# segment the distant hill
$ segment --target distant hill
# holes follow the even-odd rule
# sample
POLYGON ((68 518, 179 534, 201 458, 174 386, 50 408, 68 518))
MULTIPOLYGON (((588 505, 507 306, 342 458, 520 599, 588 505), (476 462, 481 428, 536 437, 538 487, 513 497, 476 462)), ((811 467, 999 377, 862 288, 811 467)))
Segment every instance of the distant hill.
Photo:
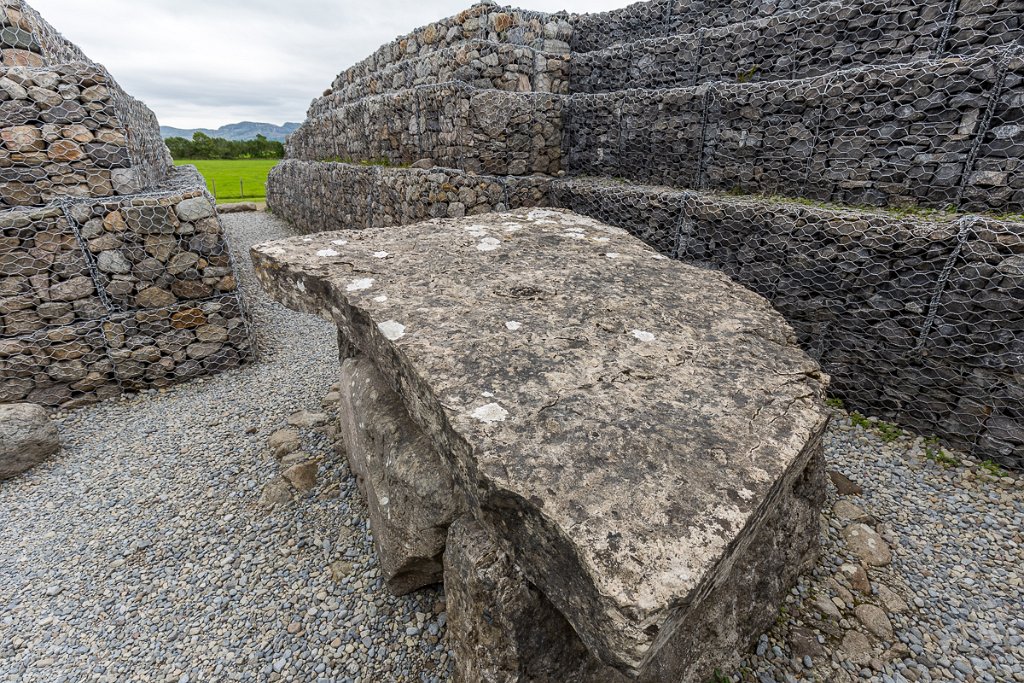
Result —
POLYGON ((280 126, 272 124, 245 121, 238 123, 225 125, 215 130, 211 129, 183 129, 166 126, 160 126, 162 138, 179 137, 191 139, 195 132, 201 132, 209 136, 238 141, 255 139, 258 134, 262 134, 269 140, 284 141, 287 135, 295 131, 301 124, 288 122, 280 126))

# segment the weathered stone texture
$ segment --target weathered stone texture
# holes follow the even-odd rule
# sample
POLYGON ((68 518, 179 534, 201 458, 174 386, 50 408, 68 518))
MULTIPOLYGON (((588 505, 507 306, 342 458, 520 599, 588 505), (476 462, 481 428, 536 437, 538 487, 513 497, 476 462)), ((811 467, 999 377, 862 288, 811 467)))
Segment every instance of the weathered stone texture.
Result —
POLYGON ((57 426, 50 422, 46 411, 40 406, 27 403, 0 404, 0 481, 11 478, 42 462, 56 453, 60 448, 57 426))
POLYGON ((341 377, 340 432, 350 466, 369 505, 371 523, 384 577, 391 591, 399 595, 440 581, 442 577, 442 559, 449 527, 464 506, 447 467, 424 432, 411 421, 399 398, 367 358, 342 358, 341 377))
POLYGON ((490 529, 523 574, 569 622, 587 649, 603 662, 635 677, 649 671, 711 673, 684 642, 712 638, 707 652, 724 652, 752 639, 772 616, 770 609, 723 609, 723 620, 738 616, 722 633, 709 634, 688 614, 730 596, 741 595, 732 572, 754 561, 780 584, 765 586, 765 603, 777 603, 790 576, 771 562, 801 567, 800 557, 779 558, 779 541, 767 546, 758 538, 775 524, 810 524, 782 535, 785 547, 803 558, 813 556, 817 533, 814 514, 799 513, 800 504, 813 511, 820 500, 820 435, 827 418, 821 401, 826 381, 814 363, 795 347, 793 333, 764 300, 719 274, 667 260, 622 231, 573 214, 542 209, 419 224, 402 229, 332 233, 255 247, 253 255, 262 284, 284 303, 333 318, 347 343, 371 360, 446 463, 473 516, 490 529), (802 476, 811 481, 806 503, 798 503, 791 493, 802 476))

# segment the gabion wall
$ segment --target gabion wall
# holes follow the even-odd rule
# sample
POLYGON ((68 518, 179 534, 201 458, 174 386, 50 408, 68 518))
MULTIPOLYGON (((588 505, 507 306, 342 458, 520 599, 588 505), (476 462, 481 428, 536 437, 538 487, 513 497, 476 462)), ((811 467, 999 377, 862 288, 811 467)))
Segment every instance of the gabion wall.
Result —
POLYGON ((0 402, 21 401, 72 407, 116 396, 124 391, 161 386, 240 365, 251 358, 253 351, 221 225, 203 179, 193 168, 174 169, 154 114, 140 102, 126 95, 103 67, 91 62, 22 1, 2 0, 0 42, 4 63, 0 74, 0 402))
MULTIPOLYGON (((989 2, 969 2, 962 0, 856 0, 845 4, 857 15, 852 24, 848 24, 841 11, 837 13, 837 25, 823 28, 820 37, 821 43, 810 46, 827 48, 831 34, 850 27, 861 34, 853 40, 866 51, 881 49, 883 53, 912 36, 933 37, 941 42, 940 52, 961 53, 1018 40, 1024 25, 1024 3, 1020 0, 996 0, 989 2)), ((570 39, 571 50, 576 53, 590 52, 616 45, 658 37, 696 33, 702 30, 735 26, 749 21, 815 11, 822 3, 815 0, 651 0, 634 4, 622 9, 596 14, 575 15, 569 19, 573 29, 570 39)), ((779 56, 765 50, 768 58, 779 56)), ((926 39, 922 49, 930 49, 926 39)))
POLYGON ((102 67, 89 61, 24 3, 6 0, 2 11, 5 27, 0 30, 0 48, 4 56, 4 66, 0 68, 0 119, 3 123, 0 153, 0 207, 41 205, 61 196, 97 197, 136 193, 166 177, 173 163, 160 135, 156 117, 143 104, 128 96, 102 67))
MULTIPOLYGON (((799 11, 790 11, 720 27, 700 27, 690 32, 645 38, 608 48, 574 54, 571 61, 573 92, 591 93, 638 88, 666 88, 690 86, 712 81, 754 81, 804 78, 869 64, 889 64, 941 57, 952 54, 966 54, 1020 38, 1019 16, 1005 11, 983 21, 967 22, 967 15, 960 15, 965 26, 947 25, 949 2, 920 1, 862 0, 855 2, 827 2, 799 11), (980 24, 977 30, 967 30, 967 23, 980 24)), ((637 35, 649 35, 641 30, 637 35)))
POLYGON ((308 233, 348 229, 402 225, 439 217, 458 217, 525 207, 547 206, 550 196, 550 178, 545 176, 491 176, 471 174, 457 169, 437 168, 429 170, 371 167, 339 163, 327 163, 287 160, 274 167, 267 185, 269 209, 286 218, 299 230, 308 233))
POLYGON ((534 92, 568 94, 569 88, 569 60, 567 55, 540 52, 529 47, 478 40, 471 41, 441 50, 427 53, 421 57, 398 62, 381 70, 339 85, 314 101, 307 115, 311 118, 327 114, 341 106, 369 96, 406 89, 452 82, 462 82, 479 88, 518 92, 534 92))
POLYGON ((912 205, 980 211, 1024 212, 1024 127, 1021 122, 1024 87, 1024 51, 1014 46, 987 50, 962 60, 864 67, 806 79, 739 83, 720 83, 652 91, 621 90, 606 94, 573 96, 567 99, 568 170, 575 173, 612 175, 644 182, 696 188, 786 195, 862 205, 912 205))
MULTIPOLYGON (((405 163, 425 157, 446 168, 433 171, 457 188, 461 172, 487 172, 495 188, 522 173, 531 188, 554 187, 548 201, 627 227, 675 257, 722 269, 772 300, 835 379, 835 392, 852 407, 895 420, 1010 464, 1024 466, 1024 417, 1020 414, 1024 336, 1021 320, 1021 228, 1024 194, 1024 0, 971 3, 954 0, 860 0, 820 3, 803 0, 656 0, 597 15, 537 15, 485 5, 396 40, 337 78, 292 143, 289 161, 271 177, 271 206, 308 231, 386 225, 448 214, 452 193, 412 184, 404 192, 381 192, 381 181, 347 164, 309 164, 310 160, 405 163), (529 61, 564 54, 563 44, 539 42, 541 34, 570 46, 568 88, 539 93, 547 83, 529 61), (905 214, 809 207, 809 201, 898 208, 905 214), (477 124, 497 121, 508 112, 515 126, 477 124), (946 216, 949 210, 983 212, 986 216, 946 216)), ((480 208, 514 205, 485 199, 480 208)))
POLYGON ((415 88, 365 98, 304 122, 287 140, 288 157, 315 161, 332 159, 384 161, 391 165, 406 165, 428 157, 438 164, 483 173, 506 175, 554 174, 561 170, 562 99, 555 95, 540 93, 519 94, 490 89, 483 90, 457 82, 415 88))
POLYGON ((713 267, 769 299, 795 329, 802 345, 833 378, 830 392, 857 407, 867 406, 925 434, 941 430, 953 443, 1019 466, 1024 441, 1024 225, 971 216, 924 220, 851 210, 842 210, 628 184, 607 180, 574 179, 554 181, 555 204, 624 228, 672 257, 713 267))
POLYGON ((525 46, 541 52, 563 54, 569 53, 569 43, 573 30, 567 14, 546 14, 484 4, 477 4, 453 17, 447 18, 420 28, 381 47, 372 55, 341 73, 332 84, 332 90, 339 90, 347 84, 373 76, 393 65, 474 40, 525 46))

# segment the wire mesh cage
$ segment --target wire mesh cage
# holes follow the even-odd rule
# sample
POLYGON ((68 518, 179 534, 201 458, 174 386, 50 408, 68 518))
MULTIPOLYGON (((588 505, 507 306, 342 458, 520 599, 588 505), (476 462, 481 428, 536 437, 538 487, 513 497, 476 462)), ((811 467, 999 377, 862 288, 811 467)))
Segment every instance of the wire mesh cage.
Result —
POLYGON ((0 401, 29 401, 54 406, 74 406, 145 388, 161 387, 192 377, 238 366, 252 358, 253 348, 222 226, 200 175, 192 168, 174 169, 155 116, 146 106, 126 94, 103 67, 94 63, 22 1, 4 0, 0 7, 0 123, 0 401))

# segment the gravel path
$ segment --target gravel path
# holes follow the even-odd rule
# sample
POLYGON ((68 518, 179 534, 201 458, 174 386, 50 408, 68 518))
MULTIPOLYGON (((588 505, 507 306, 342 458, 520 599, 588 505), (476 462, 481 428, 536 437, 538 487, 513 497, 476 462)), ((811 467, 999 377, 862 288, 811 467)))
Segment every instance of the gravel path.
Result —
MULTIPOLYGON (((59 457, 0 487, 0 683, 107 681, 438 681, 447 679, 451 656, 444 646, 444 596, 436 588, 398 599, 387 595, 378 573, 364 504, 342 459, 336 456, 322 430, 302 429, 302 451, 323 459, 317 485, 310 494, 270 512, 256 504, 264 487, 282 468, 267 450, 267 440, 297 410, 317 411, 337 372, 336 344, 332 327, 318 319, 289 311, 266 299, 253 280, 247 252, 249 245, 291 234, 283 223, 264 213, 224 216, 239 275, 259 334, 260 361, 251 368, 58 416, 64 447, 59 457)), ((925 442, 907 437, 886 442, 873 426, 856 426, 839 410, 825 442, 829 467, 862 485, 863 494, 839 496, 830 488, 830 511, 821 521, 826 547, 816 569, 801 580, 773 628, 731 679, 738 681, 913 681, 1024 682, 1024 479, 993 476, 975 463, 947 468, 927 458, 925 442), (892 562, 869 566, 843 541, 852 526, 862 523, 879 532, 892 552, 892 562)))
POLYGON ((1024 479, 931 445, 918 437, 889 435, 875 423, 854 425, 846 413, 837 409, 824 445, 829 467, 859 484, 863 493, 838 496, 830 486, 830 509, 823 518, 825 541, 822 557, 813 573, 804 577, 780 614, 776 627, 762 638, 756 652, 732 678, 739 681, 773 682, 816 681, 843 683, 856 680, 903 683, 909 681, 1024 682, 1024 479), (891 563, 872 567, 845 542, 847 530, 860 522, 877 531, 893 556, 891 563))
POLYGON ((269 513, 255 504, 263 487, 281 468, 267 450, 267 439, 298 409, 318 410, 338 370, 334 328, 319 319, 289 311, 263 297, 252 275, 247 249, 253 243, 290 236, 285 224, 262 212, 224 216, 239 276, 260 338, 260 361, 254 366, 155 393, 75 411, 58 419, 65 449, 54 459, 0 488, 0 681, 172 681, 431 681, 447 670, 448 654, 440 640, 444 619, 440 591, 428 590, 406 598, 391 598, 382 586, 367 529, 366 509, 345 464, 334 455, 323 433, 303 429, 303 451, 324 458, 319 484, 309 497, 269 513))

